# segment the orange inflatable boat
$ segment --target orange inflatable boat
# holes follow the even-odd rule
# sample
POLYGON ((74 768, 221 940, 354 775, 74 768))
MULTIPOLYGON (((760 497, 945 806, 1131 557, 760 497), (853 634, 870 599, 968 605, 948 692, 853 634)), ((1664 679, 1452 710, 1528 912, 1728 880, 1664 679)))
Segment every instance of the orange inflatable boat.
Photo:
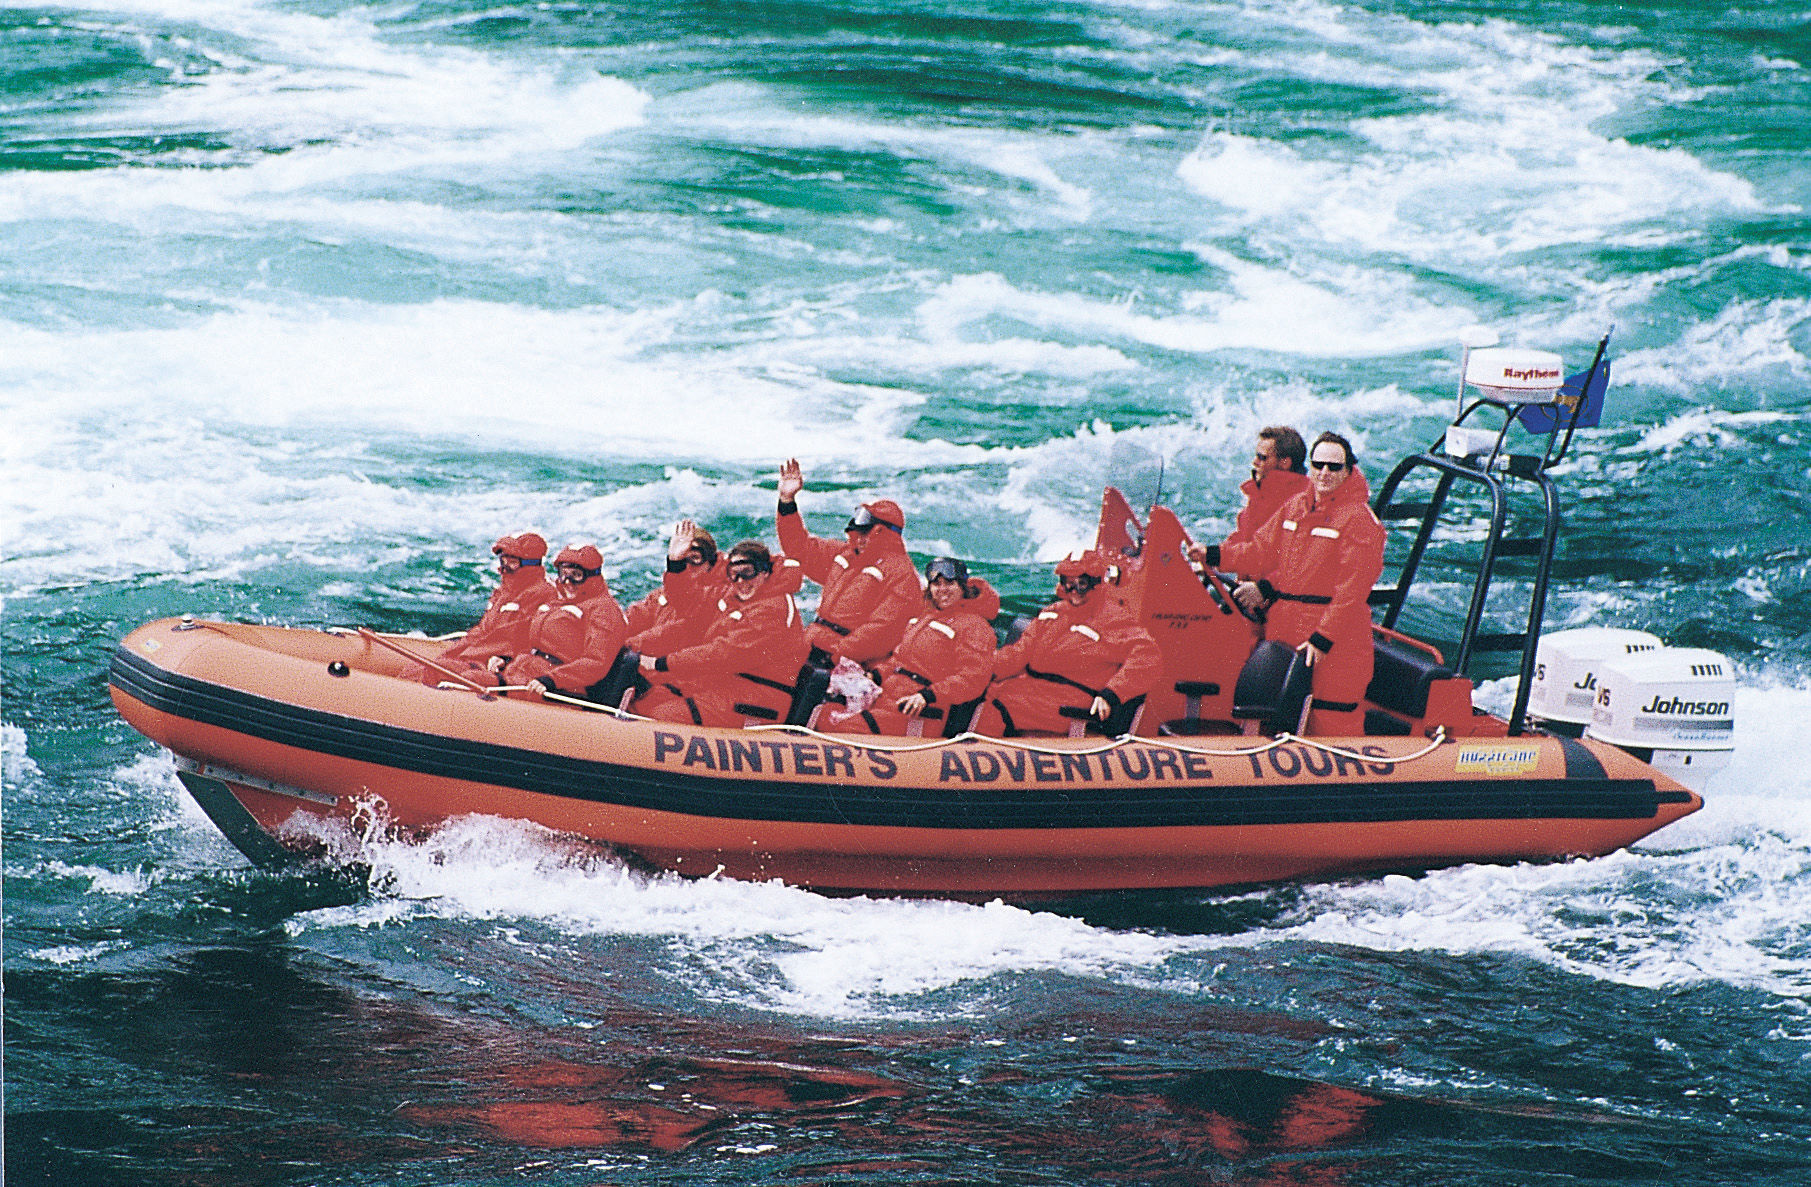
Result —
POLYGON ((111 670, 112 698, 128 723, 174 753, 180 780, 234 845, 262 864, 341 854, 340 842, 376 828, 412 834, 473 813, 527 821, 602 844, 649 866, 688 875, 772 879, 828 891, 1045 899, 1096 891, 1196 887, 1609 853, 1699 808, 1699 796, 1654 766, 1654 754, 1528 719, 1527 704, 1557 513, 1543 465, 1523 465, 1519 476, 1549 508, 1544 547, 1518 546, 1504 534, 1501 489, 1514 478, 1502 467, 1430 452, 1407 459, 1378 490, 1379 517, 1417 527, 1394 583, 1372 597, 1381 614, 1364 737, 1304 737, 1285 680, 1252 669, 1258 630, 1232 603, 1221 579, 1189 565, 1182 525, 1161 505, 1140 516, 1109 487, 1096 542, 1118 558, 1115 591, 1158 638, 1168 669, 1161 686, 1102 732, 1043 738, 974 736, 873 739, 814 731, 805 694, 790 721, 735 729, 683 728, 634 718, 604 706, 523 701, 396 677, 409 662, 396 647, 431 657, 439 644, 412 638, 169 619, 141 626, 121 643, 111 670), (1432 524, 1440 515, 1482 516, 1498 501, 1455 661, 1392 628, 1421 568, 1434 566, 1432 524), (1495 717, 1473 707, 1465 657, 1491 646, 1522 653, 1523 678, 1512 713, 1495 717), (1482 606, 1500 559, 1514 554, 1534 563, 1526 630, 1486 633, 1482 606), (1407 503, 1402 492, 1423 478, 1433 485, 1426 502, 1407 503), (1446 497, 1467 481, 1488 497, 1485 504, 1446 497))

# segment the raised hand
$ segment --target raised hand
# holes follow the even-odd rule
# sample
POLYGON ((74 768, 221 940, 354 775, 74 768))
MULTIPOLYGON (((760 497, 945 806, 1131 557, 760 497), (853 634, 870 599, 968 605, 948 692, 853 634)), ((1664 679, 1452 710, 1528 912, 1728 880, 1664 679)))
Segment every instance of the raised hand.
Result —
POLYGON ((689 518, 685 518, 678 523, 674 530, 668 552, 668 559, 676 562, 685 560, 689 554, 696 539, 698 530, 696 522, 689 518))
POLYGON ((801 465, 796 458, 790 458, 780 467, 778 483, 778 497, 782 502, 793 502, 804 486, 804 478, 801 465))

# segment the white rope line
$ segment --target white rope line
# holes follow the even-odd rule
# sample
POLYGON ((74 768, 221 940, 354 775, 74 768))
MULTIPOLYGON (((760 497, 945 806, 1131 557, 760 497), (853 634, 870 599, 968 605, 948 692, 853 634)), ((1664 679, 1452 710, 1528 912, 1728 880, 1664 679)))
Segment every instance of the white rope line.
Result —
POLYGON ((744 727, 747 732, 782 731, 826 741, 895 753, 908 753, 939 748, 972 741, 1054 756, 1103 754, 1133 744, 1152 745, 1179 752, 1209 757, 1247 757, 1262 754, 1293 742, 1332 754, 1363 762, 1375 762, 1381 759, 1394 763, 1414 761, 1427 757, 1446 741, 1446 728, 1439 725, 1427 746, 1412 754, 1400 756, 1363 754, 1288 732, 1284 732, 1261 744, 1252 747, 1228 750, 1193 747, 1161 739, 1130 735, 1122 735, 1089 748, 1055 748, 1015 738, 1001 738, 966 732, 950 739, 936 739, 920 743, 903 743, 848 734, 828 734, 803 726, 787 724, 760 724, 744 727))
MULTIPOLYGON (((1294 743, 1359 762, 1374 762, 1382 759, 1394 763, 1412 762, 1429 756, 1447 741, 1446 726, 1438 726, 1427 745, 1414 753, 1398 756, 1361 753, 1286 731, 1260 744, 1236 749, 1204 748, 1156 738, 1122 735, 1085 748, 1058 748, 1016 738, 1003 738, 965 732, 953 738, 910 742, 895 741, 883 736, 826 733, 806 726, 781 723, 759 723, 741 727, 743 732, 782 732, 836 744, 891 753, 910 753, 943 748, 966 742, 978 742, 1052 756, 1105 754, 1132 744, 1160 746, 1168 750, 1207 757, 1251 757, 1294 743)), ((548 691, 543 694, 546 700, 609 715, 619 720, 661 724, 654 719, 612 706, 548 691)), ((482 690, 486 694, 525 691, 529 686, 517 685, 482 690)), ((472 692, 477 690, 446 680, 437 687, 472 692)))
MULTIPOLYGON (((435 636, 429 636, 392 632, 378 631, 373 629, 371 633, 387 638, 418 642, 446 642, 463 638, 467 632, 457 631, 435 636)), ((323 633, 338 636, 357 636, 359 627, 330 626, 323 629, 323 633)))

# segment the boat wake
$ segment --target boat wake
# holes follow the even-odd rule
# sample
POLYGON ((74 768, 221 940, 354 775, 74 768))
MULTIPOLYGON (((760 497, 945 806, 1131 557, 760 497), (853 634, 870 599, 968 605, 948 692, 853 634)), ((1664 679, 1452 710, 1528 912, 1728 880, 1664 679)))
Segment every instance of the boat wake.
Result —
MULTIPOLYGON (((288 934, 305 945, 325 937, 446 921, 544 929, 551 959, 574 958, 598 944, 625 943, 656 954, 653 975, 702 1002, 801 1017, 903 1021, 980 1017, 1029 980, 1053 978, 1189 998, 1226 996, 1245 968, 1286 964, 1311 952, 1436 952, 1510 959, 1627 986, 1663 991, 1717 984, 1790 1003, 1811 995, 1811 933, 1797 906, 1811 890, 1811 774, 1792 762, 1789 725, 1811 711, 1811 688, 1743 688, 1738 713, 1749 732, 1732 766, 1713 781, 1705 810, 1646 843, 1595 860, 1506 866, 1475 865, 1409 876, 1269 888, 1242 894, 1155 897, 1115 912, 1110 923, 1097 913, 943 901, 824 896, 780 884, 654 875, 530 825, 466 816, 417 843, 378 836, 358 843, 372 893, 361 901, 304 912, 287 921, 288 934)), ((1811 1020, 1798 1011, 1791 1025, 1811 1036, 1811 1020)))

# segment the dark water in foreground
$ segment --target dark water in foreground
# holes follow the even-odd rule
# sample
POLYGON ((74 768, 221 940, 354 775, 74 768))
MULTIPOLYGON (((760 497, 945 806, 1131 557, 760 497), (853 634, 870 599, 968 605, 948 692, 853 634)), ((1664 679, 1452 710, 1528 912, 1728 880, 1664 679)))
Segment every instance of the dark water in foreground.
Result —
POLYGON ((0 378, 4 625, 5 1153, 8 1182, 71 1184, 1799 1184, 1811 1179, 1811 353, 1806 9, 1801 5, 1266 3, 467 4, 129 0, 0 10, 0 378), (482 604, 488 541, 523 526, 600 543, 620 594, 650 587, 673 519, 694 514, 724 538, 767 531, 774 463, 806 458, 812 522, 832 528, 851 499, 885 493, 907 505, 914 551, 966 555, 1019 606, 1044 596, 1049 561, 1085 534, 1108 460, 1125 446, 1164 457, 1169 498, 1206 535, 1226 526, 1254 428, 1278 420, 1351 433, 1371 468, 1434 438, 1451 409, 1454 335, 1475 321, 1580 365, 1612 322, 1618 354, 1610 420, 1578 443, 1550 626, 1628 625, 1726 653, 1740 670, 1738 754, 1697 815, 1607 859, 1029 908, 821 897, 778 886, 651 879, 522 828, 467 820, 423 845, 374 845, 367 877, 254 873, 184 798, 164 758, 113 716, 103 682, 113 642, 143 620, 186 612, 258 621, 450 630, 482 604))

